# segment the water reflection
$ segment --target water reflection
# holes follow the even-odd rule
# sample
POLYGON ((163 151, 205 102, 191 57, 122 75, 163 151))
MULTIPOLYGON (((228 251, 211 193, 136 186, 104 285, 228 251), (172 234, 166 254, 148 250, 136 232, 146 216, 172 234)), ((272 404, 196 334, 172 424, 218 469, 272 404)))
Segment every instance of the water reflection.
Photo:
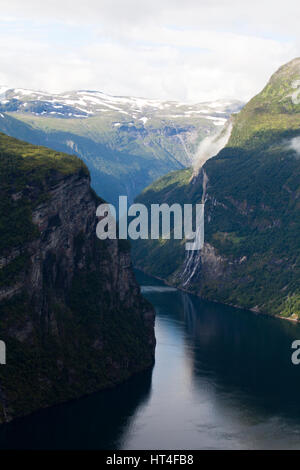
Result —
POLYGON ((300 403, 298 399, 298 390, 300 386, 300 366, 294 366, 291 362, 291 344, 294 339, 300 339, 300 327, 290 323, 209 302, 165 286, 161 282, 137 273, 143 294, 155 307, 157 315, 156 322, 157 349, 154 369, 138 376, 119 387, 80 400, 43 411, 22 420, 0 427, 0 447, 4 448, 161 449, 300 449, 300 403))
MULTIPOLYGON (((298 398, 298 388, 300 384, 300 368, 291 364, 291 343, 296 338, 300 338, 300 327, 291 323, 204 301, 196 297, 181 292, 165 293, 159 297, 156 288, 151 291, 149 285, 143 294, 156 306, 158 313, 158 362, 154 371, 153 386, 156 393, 162 384, 165 389, 177 391, 177 401, 173 409, 170 403, 160 412, 164 423, 170 420, 174 427, 170 438, 168 425, 161 425, 159 431, 161 448, 171 446, 175 442, 182 448, 300 448, 300 406, 298 398), (163 370, 160 374, 160 355, 166 355, 166 347, 172 344, 177 350, 177 376, 173 378, 173 383, 164 383, 163 370), (163 331, 164 349, 162 353, 161 331, 163 331), (177 434, 173 431, 177 424, 177 434)), ((140 446, 144 436, 135 436, 135 440, 129 439, 127 447, 140 446)), ((173 357, 168 353, 168 367, 172 367, 173 357)), ((143 284, 152 281, 141 276, 143 284)), ((154 409, 155 405, 150 397, 149 405, 154 409)), ((152 440, 149 432, 148 439, 157 445, 157 440, 152 440)))
POLYGON ((256 407, 263 407, 264 411, 286 413, 292 410, 292 416, 298 420, 300 416, 300 403, 296 392, 300 386, 300 368, 295 367, 291 362, 291 343, 296 338, 300 338, 300 328, 290 323, 244 311, 202 301, 187 294, 182 293, 182 308, 178 310, 188 336, 186 343, 186 354, 193 355, 193 371, 196 382, 198 377, 209 374, 214 376, 216 386, 240 394, 249 406, 254 403, 256 407))

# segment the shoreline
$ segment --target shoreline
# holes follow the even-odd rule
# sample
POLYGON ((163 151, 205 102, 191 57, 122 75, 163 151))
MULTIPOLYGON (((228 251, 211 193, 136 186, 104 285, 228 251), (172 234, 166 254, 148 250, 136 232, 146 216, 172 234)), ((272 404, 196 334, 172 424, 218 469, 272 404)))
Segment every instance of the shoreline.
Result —
POLYGON ((238 309, 244 310, 252 313, 257 315, 261 315, 265 316, 269 318, 273 318, 281 320, 286 320, 296 325, 300 324, 300 320, 294 319, 296 318, 283 317, 278 314, 274 315, 264 312, 258 310, 253 308, 247 308, 237 305, 227 303, 218 301, 217 300, 209 299, 202 297, 196 293, 192 292, 188 290, 174 285, 168 282, 164 279, 149 273, 139 267, 133 266, 133 268, 140 271, 149 276, 161 281, 165 284, 170 287, 174 287, 180 291, 193 295, 203 300, 210 302, 218 303, 222 305, 229 306, 238 309))

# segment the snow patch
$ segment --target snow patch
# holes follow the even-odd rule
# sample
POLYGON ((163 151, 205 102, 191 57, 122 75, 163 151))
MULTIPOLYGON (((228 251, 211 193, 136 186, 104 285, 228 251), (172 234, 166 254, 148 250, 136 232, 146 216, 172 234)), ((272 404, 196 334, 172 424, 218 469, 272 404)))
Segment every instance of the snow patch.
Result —
POLYGON ((0 95, 7 93, 5 92, 7 91, 11 88, 3 86, 0 86, 0 95))

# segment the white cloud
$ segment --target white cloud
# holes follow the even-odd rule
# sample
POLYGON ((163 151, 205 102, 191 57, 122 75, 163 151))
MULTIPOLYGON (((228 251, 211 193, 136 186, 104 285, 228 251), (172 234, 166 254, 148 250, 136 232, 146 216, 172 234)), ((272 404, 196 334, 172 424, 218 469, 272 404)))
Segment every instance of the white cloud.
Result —
POLYGON ((39 0, 1 0, 0 39, 5 46, 0 49, 0 84, 60 91, 77 88, 97 89, 114 94, 124 94, 185 101, 200 101, 224 97, 233 97, 247 100, 262 88, 269 77, 280 65, 299 55, 300 37, 298 11, 298 2, 291 0, 286 0, 284 6, 285 17, 283 22, 283 7, 279 3, 268 0, 237 1, 233 0, 152 0, 148 2, 140 0, 88 0, 83 1, 55 0, 46 3, 39 0))

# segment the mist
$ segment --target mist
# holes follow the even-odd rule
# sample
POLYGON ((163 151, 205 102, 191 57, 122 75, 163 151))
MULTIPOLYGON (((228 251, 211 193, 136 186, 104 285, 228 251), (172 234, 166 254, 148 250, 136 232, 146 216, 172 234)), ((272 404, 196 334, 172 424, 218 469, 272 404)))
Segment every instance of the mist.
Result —
MULTIPOLYGON (((193 163, 194 173, 197 173, 207 160, 216 155, 221 149, 225 147, 230 137, 232 129, 232 125, 231 121, 227 121, 227 122, 220 132, 207 137, 201 141, 194 157, 193 163)), ((300 139, 299 141, 299 147, 300 145, 300 139)))
POLYGON ((296 152, 298 158, 299 156, 300 158, 300 135, 299 137, 295 137, 291 139, 288 145, 288 149, 293 151, 296 152))

